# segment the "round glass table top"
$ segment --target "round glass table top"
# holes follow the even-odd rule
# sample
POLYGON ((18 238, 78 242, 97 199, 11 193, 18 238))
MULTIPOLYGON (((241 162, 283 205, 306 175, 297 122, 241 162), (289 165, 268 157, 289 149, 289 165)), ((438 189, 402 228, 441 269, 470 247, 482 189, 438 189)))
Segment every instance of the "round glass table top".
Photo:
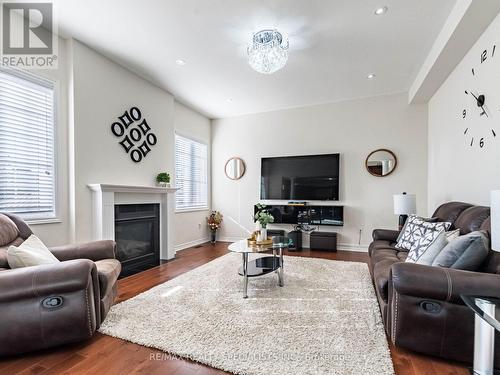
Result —
POLYGON ((270 250, 274 248, 286 248, 290 245, 290 241, 288 238, 281 236, 272 237, 273 242, 269 244, 261 245, 249 245, 246 239, 235 242, 229 245, 228 248, 230 251, 238 253, 255 253, 264 252, 270 250))

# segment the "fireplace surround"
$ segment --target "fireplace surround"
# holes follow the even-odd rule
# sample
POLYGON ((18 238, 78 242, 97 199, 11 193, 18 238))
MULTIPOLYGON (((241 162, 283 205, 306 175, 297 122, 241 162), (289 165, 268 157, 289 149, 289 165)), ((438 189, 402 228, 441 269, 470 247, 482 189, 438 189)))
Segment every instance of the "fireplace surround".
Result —
POLYGON ((178 189, 172 188, 126 185, 100 184, 91 184, 87 186, 92 191, 92 236, 94 240, 106 239, 115 240, 120 240, 119 236, 117 237, 115 231, 115 212, 117 206, 126 205, 159 205, 159 222, 158 226, 159 240, 159 260, 168 260, 175 257, 174 240, 174 223, 175 193, 178 189))

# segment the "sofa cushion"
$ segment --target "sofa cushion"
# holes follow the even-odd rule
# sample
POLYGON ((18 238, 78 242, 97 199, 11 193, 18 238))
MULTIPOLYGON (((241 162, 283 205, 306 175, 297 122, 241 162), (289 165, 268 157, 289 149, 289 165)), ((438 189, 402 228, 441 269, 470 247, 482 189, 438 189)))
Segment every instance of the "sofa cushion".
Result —
POLYGON ((480 230, 483 224, 490 216, 490 208, 483 206, 474 206, 465 210, 459 215, 454 224, 454 228, 460 229, 460 233, 463 235, 471 232, 480 230))
POLYGON ((19 232, 17 227, 13 221, 10 218, 3 214, 0 214, 0 246, 4 246, 14 241, 19 236, 19 232))
POLYGON ((120 274, 121 270, 121 264, 118 260, 114 259, 105 259, 94 262, 97 268, 100 287, 100 293, 102 298, 106 295, 111 292, 120 274))
POLYGON ((12 245, 8 248, 7 255, 8 264, 11 269, 34 266, 45 264, 59 263, 59 261, 48 249, 39 238, 32 234, 28 239, 23 242, 18 246, 12 245))
POLYGON ((463 211, 473 206, 471 204, 460 202, 448 202, 438 207, 432 216, 437 218, 441 221, 453 223, 451 229, 453 229, 455 221, 463 211))
POLYGON ((442 267, 473 271, 477 270, 481 265, 488 255, 489 240, 485 232, 479 231, 475 231, 452 240, 440 253, 433 262, 432 265, 442 267))

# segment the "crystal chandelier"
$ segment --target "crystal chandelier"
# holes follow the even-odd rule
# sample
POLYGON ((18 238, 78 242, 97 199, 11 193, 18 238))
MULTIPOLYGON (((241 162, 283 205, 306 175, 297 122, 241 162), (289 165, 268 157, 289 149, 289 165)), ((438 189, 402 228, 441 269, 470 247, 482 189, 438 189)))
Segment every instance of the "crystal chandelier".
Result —
POLYGON ((265 74, 271 74, 284 67, 287 61, 289 45, 288 39, 276 30, 262 30, 253 35, 252 45, 248 47, 248 62, 251 67, 258 72, 265 74))

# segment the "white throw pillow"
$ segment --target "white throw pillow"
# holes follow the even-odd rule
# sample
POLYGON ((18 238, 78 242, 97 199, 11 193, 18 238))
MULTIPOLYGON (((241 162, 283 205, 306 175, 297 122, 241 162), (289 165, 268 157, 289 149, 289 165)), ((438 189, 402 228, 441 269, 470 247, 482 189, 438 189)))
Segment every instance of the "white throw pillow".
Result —
POLYGON ((58 263, 59 261, 48 249, 38 237, 34 235, 32 235, 19 246, 10 246, 7 252, 7 257, 8 263, 11 269, 46 264, 58 263))
POLYGON ((446 232, 443 230, 428 247, 417 256, 417 255, 410 251, 406 260, 406 262, 427 265, 431 265, 434 260, 439 254, 443 248, 445 248, 448 243, 460 235, 460 229, 455 230, 446 232))

